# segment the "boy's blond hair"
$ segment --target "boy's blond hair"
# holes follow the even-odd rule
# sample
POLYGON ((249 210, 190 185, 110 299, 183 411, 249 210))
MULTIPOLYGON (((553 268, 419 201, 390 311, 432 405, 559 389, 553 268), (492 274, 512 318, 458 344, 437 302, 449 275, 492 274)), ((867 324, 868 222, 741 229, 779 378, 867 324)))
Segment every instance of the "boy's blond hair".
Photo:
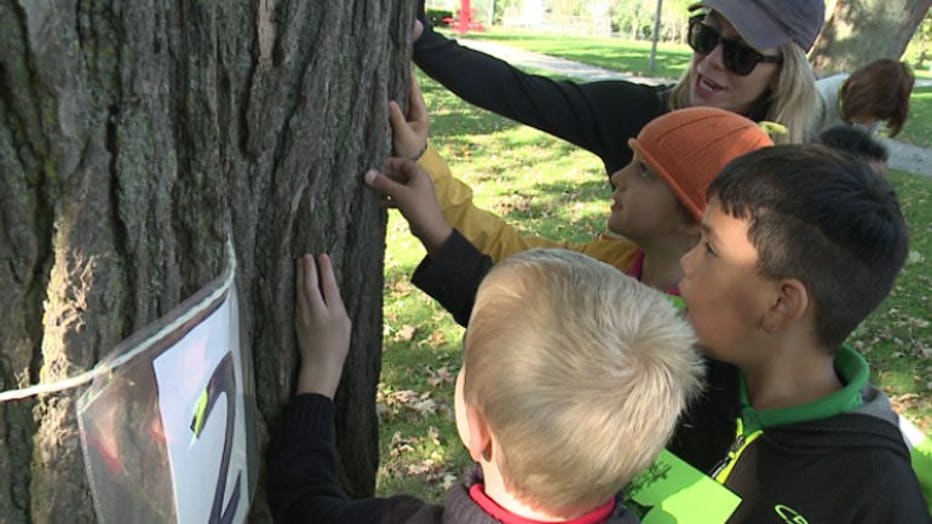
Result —
POLYGON ((465 339, 465 402, 481 410, 500 445, 502 474, 508 491, 526 504, 560 516, 574 516, 607 501, 652 462, 670 438, 682 409, 701 389, 703 370, 692 330, 663 295, 612 267, 582 254, 556 249, 535 249, 508 258, 491 271, 479 289, 465 339))

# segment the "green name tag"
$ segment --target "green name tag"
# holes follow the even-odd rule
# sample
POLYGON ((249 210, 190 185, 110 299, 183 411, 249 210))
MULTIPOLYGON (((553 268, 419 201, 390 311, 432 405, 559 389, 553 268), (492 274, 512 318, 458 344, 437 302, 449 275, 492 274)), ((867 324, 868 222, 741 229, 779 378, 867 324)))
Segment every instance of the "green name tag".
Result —
POLYGON ((910 452, 912 469, 915 473, 930 513, 932 515, 932 439, 923 434, 921 430, 904 416, 899 416, 899 426, 910 452))
POLYGON ((665 449, 650 468, 634 480, 629 488, 629 505, 641 510, 643 524, 719 524, 724 522, 730 517, 741 501, 740 497, 722 485, 665 449))
POLYGON ((932 439, 927 437, 910 450, 913 469, 916 474, 920 484, 921 489, 926 501, 930 514, 932 514, 932 439))

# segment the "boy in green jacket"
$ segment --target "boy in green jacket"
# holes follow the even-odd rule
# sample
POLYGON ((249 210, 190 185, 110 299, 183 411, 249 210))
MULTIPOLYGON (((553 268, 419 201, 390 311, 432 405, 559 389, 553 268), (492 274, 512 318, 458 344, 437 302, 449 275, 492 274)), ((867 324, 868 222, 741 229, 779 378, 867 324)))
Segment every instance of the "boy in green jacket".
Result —
MULTIPOLYGON (((896 198, 889 185, 858 160, 820 146, 776 146, 751 153, 730 163, 708 188, 709 204, 702 219, 702 239, 681 261, 685 276, 679 281, 688 316, 709 356, 739 367, 736 437, 733 445, 711 474, 743 499, 730 522, 929 522, 929 518, 896 417, 883 394, 868 384, 869 367, 861 355, 842 344, 847 336, 887 296, 907 254, 907 230, 896 198)), ((728 384, 710 384, 709 394, 730 389, 728 384)))

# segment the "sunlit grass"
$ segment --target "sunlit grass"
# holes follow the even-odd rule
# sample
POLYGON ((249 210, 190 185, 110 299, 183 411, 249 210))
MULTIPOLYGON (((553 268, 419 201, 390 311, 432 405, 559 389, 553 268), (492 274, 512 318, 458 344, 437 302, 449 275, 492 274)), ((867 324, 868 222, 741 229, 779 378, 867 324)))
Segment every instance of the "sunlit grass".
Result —
POLYGON ((903 130, 895 139, 926 148, 932 148, 932 87, 917 87, 914 90, 910 100, 910 115, 903 130))
POLYGON ((633 75, 675 78, 684 70, 692 56, 690 48, 684 44, 663 43, 658 45, 654 72, 650 73, 648 60, 651 43, 647 41, 636 41, 613 38, 577 38, 558 35, 512 31, 495 28, 484 32, 468 33, 464 38, 454 34, 450 36, 461 38, 493 41, 528 50, 577 61, 633 75))
POLYGON ((904 412, 928 432, 932 429, 932 224, 932 178, 893 171, 890 176, 907 218, 910 237, 910 254, 891 295, 853 335, 849 341, 866 356, 873 369, 873 380, 891 396, 895 406, 904 412))

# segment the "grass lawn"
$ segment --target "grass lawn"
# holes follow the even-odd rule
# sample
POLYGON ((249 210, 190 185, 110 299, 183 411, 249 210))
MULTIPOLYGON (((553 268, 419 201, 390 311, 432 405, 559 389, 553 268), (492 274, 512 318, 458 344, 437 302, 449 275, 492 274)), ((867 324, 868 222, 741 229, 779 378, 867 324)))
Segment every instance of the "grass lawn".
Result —
MULTIPOLYGON (((568 59, 617 71, 643 76, 656 76, 670 78, 677 78, 687 66, 692 55, 691 49, 686 44, 659 44, 656 59, 656 73, 648 75, 648 59, 651 46, 651 42, 603 38, 579 38, 528 32, 518 32, 493 29, 483 32, 468 33, 467 38, 492 41, 532 51, 568 59)), ((459 34, 449 33, 453 38, 459 38, 459 34)))
MULTIPOLYGON (((378 494, 389 494, 404 491, 438 501, 450 483, 457 482, 470 461, 457 436, 453 420, 453 383, 460 364, 462 329, 426 295, 410 285, 410 275, 425 253, 397 212, 391 212, 387 233, 384 344, 383 367, 379 391, 381 466, 378 477, 378 494)), ((560 239, 585 240, 603 229, 608 210, 609 184, 600 161, 593 155, 554 138, 470 106, 420 74, 422 87, 430 109, 432 142, 449 163, 454 174, 473 186, 478 205, 495 211, 529 232, 560 239)), ((932 428, 932 329, 930 323, 932 276, 932 179, 895 172, 890 177, 901 196, 912 234, 911 257, 893 294, 853 336, 851 342, 864 353, 873 366, 873 379, 891 396, 897 408, 906 413, 928 433, 932 428)))
POLYGON ((913 92, 910 101, 910 116, 906 123, 903 130, 895 139, 926 148, 932 148, 932 87, 916 87, 913 92))

